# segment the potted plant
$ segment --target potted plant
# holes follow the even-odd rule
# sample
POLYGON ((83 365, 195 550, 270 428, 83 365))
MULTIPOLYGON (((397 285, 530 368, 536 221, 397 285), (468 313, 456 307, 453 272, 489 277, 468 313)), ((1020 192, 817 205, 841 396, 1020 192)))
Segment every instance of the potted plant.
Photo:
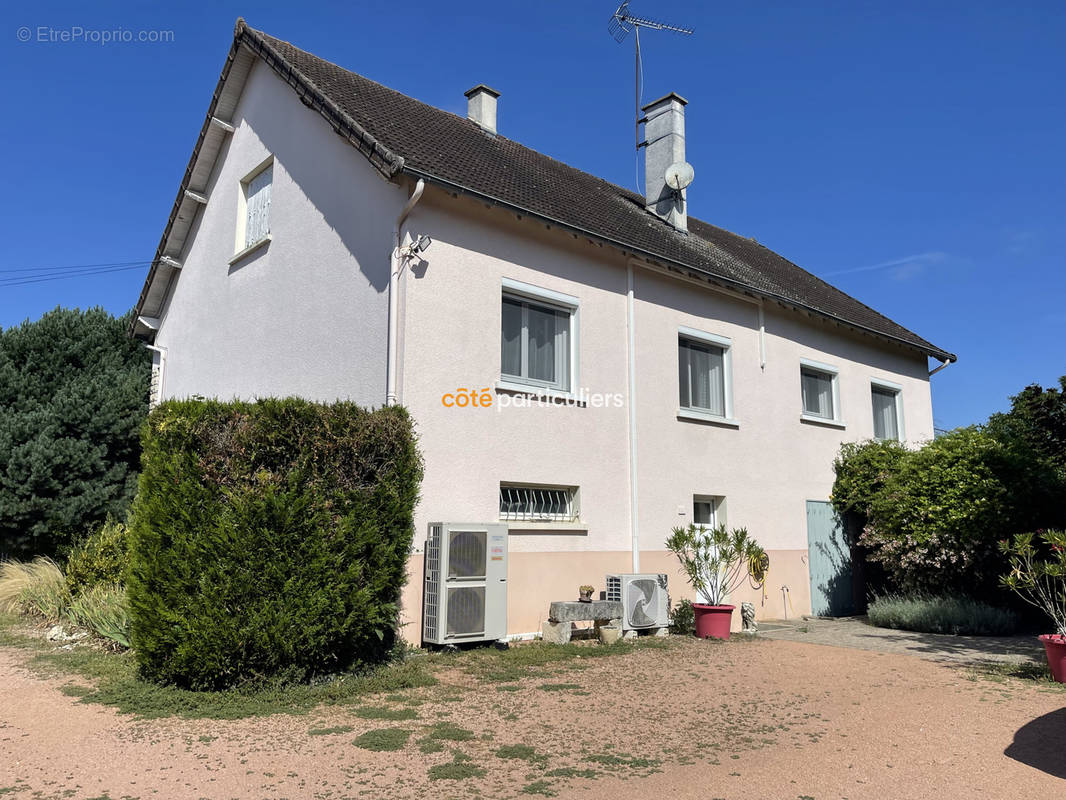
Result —
POLYGON ((1010 571, 1001 577, 1002 584, 1017 593, 1024 600, 1045 612, 1051 619, 1056 629, 1054 633, 1040 635, 1039 639, 1044 645, 1050 670, 1055 681, 1066 684, 1066 531, 1040 530, 1035 534, 1029 533, 1016 535, 1012 541, 1000 541, 1000 549, 1009 559, 1010 571), (1046 550, 1047 559, 1041 558, 1040 550, 1046 550))
POLYGON ((588 603, 592 602, 592 595, 595 590, 593 586, 588 584, 579 586, 579 601, 582 602, 588 603))
POLYGON ((735 606, 724 604, 725 599, 749 577, 760 586, 768 564, 768 558, 764 550, 749 535, 745 527, 728 531, 723 524, 710 529, 691 524, 686 528, 675 528, 666 543, 667 548, 677 556, 690 583, 702 602, 693 603, 696 635, 700 638, 729 639, 731 616, 735 606))

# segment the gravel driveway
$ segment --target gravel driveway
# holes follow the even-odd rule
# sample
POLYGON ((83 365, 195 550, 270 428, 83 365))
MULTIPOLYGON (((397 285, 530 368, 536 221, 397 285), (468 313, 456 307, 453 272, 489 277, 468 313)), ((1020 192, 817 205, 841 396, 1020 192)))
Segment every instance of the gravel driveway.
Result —
POLYGON ((460 669, 438 672, 442 685, 367 700, 367 707, 391 710, 398 719, 367 719, 366 708, 349 707, 234 721, 137 720, 62 693, 76 679, 43 678, 25 668, 25 651, 0 647, 0 796, 19 798, 424 798, 428 797, 695 798, 1008 798, 1066 796, 1066 690, 1011 679, 1000 682, 976 677, 961 667, 903 655, 762 638, 721 644, 687 639, 666 650, 643 650, 628 655, 565 663, 504 687, 479 682, 460 669), (411 732, 399 750, 379 752, 354 744, 364 733, 392 729, 411 732))

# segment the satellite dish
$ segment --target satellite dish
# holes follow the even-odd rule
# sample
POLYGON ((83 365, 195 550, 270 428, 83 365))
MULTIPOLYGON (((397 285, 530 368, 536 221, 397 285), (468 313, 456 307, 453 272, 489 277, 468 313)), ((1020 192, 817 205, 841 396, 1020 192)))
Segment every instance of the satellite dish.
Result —
POLYGON ((694 178, 694 169, 688 162, 676 162, 668 167, 665 174, 665 180, 668 186, 677 191, 683 190, 691 184, 694 178))

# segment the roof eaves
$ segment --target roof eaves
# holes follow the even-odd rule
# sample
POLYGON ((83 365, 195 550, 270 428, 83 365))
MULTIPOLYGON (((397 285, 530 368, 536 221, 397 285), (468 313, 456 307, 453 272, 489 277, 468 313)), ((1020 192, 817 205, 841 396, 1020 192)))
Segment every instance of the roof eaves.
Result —
POLYGON ((617 248, 624 251, 668 265, 678 270, 696 273, 722 287, 781 304, 831 321, 853 330, 901 345, 941 360, 956 362, 956 355, 932 346, 926 347, 915 342, 856 323, 834 314, 800 302, 792 298, 752 286, 632 244, 591 231, 447 179, 408 164, 403 167, 402 172, 435 184, 447 190, 465 195, 509 209, 617 248))
MULTIPOLYGON (((249 27, 242 17, 237 19, 233 41, 211 99, 206 116, 178 190, 177 195, 137 302, 127 334, 135 337, 138 332, 137 322, 157 274, 160 263, 170 238, 206 138, 227 80, 242 45, 266 63, 296 91, 302 102, 320 113, 334 130, 360 151, 386 179, 391 179, 403 168, 404 159, 387 148, 335 104, 309 79, 278 54, 259 32, 249 27)), ((169 281, 164 297, 169 291, 169 281)))

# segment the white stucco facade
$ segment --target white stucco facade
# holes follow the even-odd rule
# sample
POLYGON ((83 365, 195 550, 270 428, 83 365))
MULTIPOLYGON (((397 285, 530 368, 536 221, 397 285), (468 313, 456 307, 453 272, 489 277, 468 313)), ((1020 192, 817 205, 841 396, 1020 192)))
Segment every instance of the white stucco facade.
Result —
MULTIPOLYGON (((404 225, 406 234, 432 236, 432 246, 399 279, 398 394, 413 415, 426 465, 404 615, 417 623, 421 600, 421 549, 428 521, 497 521, 501 482, 578 487, 580 514, 573 524, 511 524, 509 628, 512 633, 536 631, 551 599, 570 598, 581 582, 603 587, 603 573, 632 571, 631 410, 634 416, 640 569, 669 573, 673 597, 690 595, 663 544, 672 527, 689 523, 694 496, 718 497, 720 521, 747 528, 772 556, 769 590, 735 597, 757 600, 761 618, 809 612, 805 500, 828 500, 839 443, 873 437, 871 380, 899 385, 905 438, 913 443, 933 437, 927 358, 920 353, 769 302, 761 303, 664 272, 621 251, 430 186, 404 225), (550 407, 515 407, 515 392, 496 388, 501 376, 501 299, 505 281, 515 281, 574 298, 575 388, 621 401, 550 407), (703 332, 730 342, 732 419, 727 425, 679 417, 678 338, 681 329, 703 332), (832 426, 801 420, 800 369, 804 358, 836 369, 841 422, 832 426), (459 389, 486 390, 492 406, 448 407, 441 398, 459 389), (634 351, 628 345, 627 269, 632 269, 634 351), (630 358, 635 366, 635 392, 627 385, 630 358)), ((410 192, 410 184, 389 183, 267 68, 258 63, 249 75, 202 210, 186 245, 179 277, 170 290, 153 344, 167 351, 162 396, 256 397, 298 395, 316 400, 350 399, 371 407, 385 403, 389 262, 395 221, 410 192), (234 263, 242 178, 273 157, 270 242, 234 263)))

